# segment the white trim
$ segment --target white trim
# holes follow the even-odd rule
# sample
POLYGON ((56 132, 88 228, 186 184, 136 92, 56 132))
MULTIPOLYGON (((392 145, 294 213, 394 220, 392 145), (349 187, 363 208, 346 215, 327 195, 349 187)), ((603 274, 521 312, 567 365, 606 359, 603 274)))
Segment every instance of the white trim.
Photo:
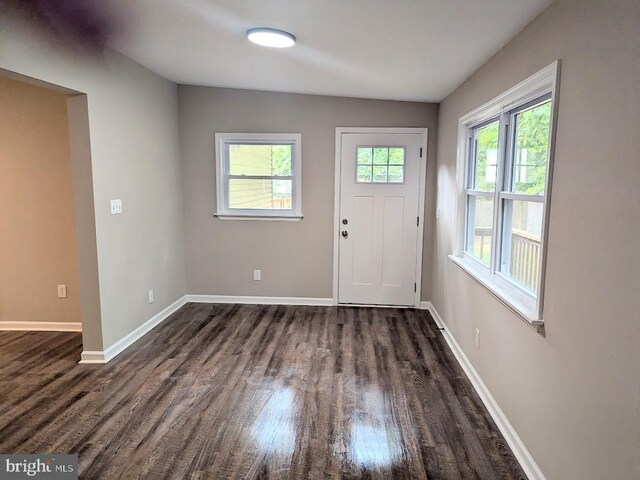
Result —
POLYGON ((330 306, 334 305, 333 299, 329 298, 301 297, 280 297, 258 296, 236 296, 214 295, 186 295, 186 302, 203 303, 247 304, 268 305, 283 305, 330 306))
MULTIPOLYGON (((548 229, 553 169, 555 150, 560 68, 560 60, 557 60, 492 100, 460 118, 458 124, 457 160, 456 164, 457 184, 456 207, 454 213, 454 222, 455 234, 450 259, 470 274, 479 283, 494 293, 497 298, 540 332, 543 319, 544 287, 546 268, 548 229), (528 300, 519 287, 497 277, 498 241, 492 242, 491 266, 486 275, 482 274, 478 275, 468 257, 464 256, 467 200, 469 192, 467 185, 469 151, 468 130, 491 118, 500 118, 504 126, 504 117, 515 108, 550 93, 553 110, 551 119, 549 152, 545 193, 544 197, 525 196, 497 189, 501 179, 497 178, 495 196, 493 235, 501 235, 501 198, 523 199, 527 201, 544 202, 540 268, 536 298, 528 300)), ((502 125, 500 134, 504 144, 506 129, 502 125)))
POLYGON ((82 332, 82 322, 39 322, 17 321, 0 321, 0 331, 46 331, 69 332, 82 332))
POLYGON ((416 286, 414 298, 414 304, 415 308, 419 308, 421 301, 422 279, 423 255, 424 230, 426 221, 424 213, 425 209, 426 185, 426 178, 428 162, 428 128, 418 129, 422 131, 422 138, 421 151, 423 152, 424 160, 420 156, 419 201, 419 209, 418 214, 420 225, 418 228, 418 232, 416 258, 416 286))
POLYGON ((453 354, 472 384, 512 451, 529 480, 545 480, 545 476, 530 453, 503 411, 476 370, 431 302, 421 302, 420 308, 430 312, 435 322, 442 332, 444 338, 453 354))
POLYGON ((520 318, 528 325, 536 331, 544 336, 544 322, 537 319, 535 301, 524 293, 520 293, 517 289, 513 288, 509 289, 505 286, 508 282, 508 278, 500 278, 501 274, 497 274, 499 281, 494 281, 489 279, 489 273, 487 267, 479 268, 475 267, 473 263, 480 263, 473 257, 459 257, 452 255, 448 255, 449 259, 494 296, 501 303, 520 318))
POLYGON ((301 134, 297 133, 215 133, 215 161, 216 183, 216 201, 215 216, 223 220, 291 220, 298 221, 302 219, 302 179, 301 134), (266 209, 260 210, 238 209, 230 209, 228 205, 227 190, 227 185, 226 181, 229 176, 226 172, 226 156, 222 154, 226 149, 226 144, 234 141, 247 143, 260 142, 280 142, 293 144, 292 161, 292 175, 286 179, 292 179, 292 208, 288 210, 274 210, 266 209))
POLYGON ((89 351, 83 350, 81 354, 81 359, 79 363, 84 364, 102 364, 107 363, 108 360, 105 359, 104 351, 89 351))
POLYGON ((289 215, 285 216, 277 215, 234 215, 222 215, 217 213, 213 215, 221 220, 234 220, 247 221, 251 220, 270 221, 299 221, 304 217, 301 215, 289 215))
POLYGON ((107 363, 171 315, 187 303, 187 296, 183 296, 125 336, 113 344, 103 351, 83 351, 81 355, 81 359, 80 363, 107 363))
POLYGON ((346 307, 369 308, 382 308, 405 309, 410 309, 419 308, 414 306, 408 305, 395 305, 373 304, 358 304, 340 303, 336 306, 342 307, 346 307))
POLYGON ((378 127, 337 127, 335 135, 334 207, 334 233, 333 256, 333 278, 332 299, 334 305, 338 305, 339 271, 340 207, 342 134, 369 134, 373 133, 390 134, 422 134, 422 147, 424 161, 420 160, 419 197, 419 208, 418 213, 420 220, 418 231, 416 259, 416 274, 415 278, 416 288, 414 299, 414 307, 419 309, 421 297, 422 269, 422 261, 425 221, 424 214, 426 191, 426 178, 428 155, 428 128, 378 127))
POLYGON ((502 112, 511 110, 515 108, 519 105, 533 100, 551 90, 555 90, 556 86, 556 80, 561 62, 557 60, 532 75, 518 84, 493 99, 470 112, 459 119, 459 124, 472 125, 481 122, 492 117, 498 117, 502 112))

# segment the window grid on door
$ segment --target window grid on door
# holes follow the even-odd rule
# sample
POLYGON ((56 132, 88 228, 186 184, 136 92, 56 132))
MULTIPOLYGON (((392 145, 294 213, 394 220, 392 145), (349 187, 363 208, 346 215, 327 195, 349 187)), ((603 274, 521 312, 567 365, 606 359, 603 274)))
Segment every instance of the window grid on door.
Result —
POLYGON ((400 184, 404 183, 404 173, 405 147, 391 146, 358 146, 356 149, 356 183, 395 184, 400 184))

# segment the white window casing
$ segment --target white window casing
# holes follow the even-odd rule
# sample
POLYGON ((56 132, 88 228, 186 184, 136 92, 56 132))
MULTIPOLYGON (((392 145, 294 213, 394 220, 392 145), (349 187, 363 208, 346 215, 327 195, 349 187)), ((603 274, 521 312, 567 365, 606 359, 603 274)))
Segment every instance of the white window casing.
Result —
POLYGON ((301 134, 263 133, 254 134, 242 133, 215 133, 216 196, 216 209, 215 216, 222 220, 265 220, 296 221, 302 219, 301 144, 301 134), (291 145, 291 171, 289 175, 279 175, 262 173, 233 175, 231 171, 229 148, 234 147, 252 145, 291 145), (230 198, 231 182, 239 183, 252 180, 256 183, 263 182, 271 182, 272 187, 276 182, 291 182, 291 198, 287 200, 286 205, 277 205, 274 200, 269 207, 256 206, 241 208, 230 204, 230 198))
MULTIPOLYGON (((454 242, 450 259, 481 284, 493 295, 537 331, 543 333, 543 316, 545 273, 550 202, 555 145, 557 109, 557 94, 559 83, 560 61, 556 61, 504 93, 459 119, 457 159, 457 191, 454 242), (542 223, 535 226, 541 230, 539 245, 539 263, 536 270, 537 278, 530 290, 503 273, 505 250, 511 240, 505 238, 503 229, 510 228, 513 212, 504 207, 508 203, 513 210, 516 201, 523 205, 538 204, 542 206, 542 223), (516 193, 511 182, 513 178, 520 183, 526 175, 528 151, 522 152, 516 160, 514 151, 515 127, 515 116, 537 105, 551 101, 551 111, 544 193, 538 195, 527 193, 516 193), (470 198, 483 198, 492 200, 493 217, 491 227, 490 260, 488 264, 467 251, 469 236, 468 221, 470 198), (476 190, 471 176, 475 175, 475 144, 474 139, 475 131, 499 121, 497 154, 487 149, 487 182, 495 181, 495 191, 476 190), (503 220, 509 218, 509 225, 503 225, 503 220), (493 171, 494 157, 497 165, 493 171)), ((471 203, 476 206, 476 199, 471 203)))

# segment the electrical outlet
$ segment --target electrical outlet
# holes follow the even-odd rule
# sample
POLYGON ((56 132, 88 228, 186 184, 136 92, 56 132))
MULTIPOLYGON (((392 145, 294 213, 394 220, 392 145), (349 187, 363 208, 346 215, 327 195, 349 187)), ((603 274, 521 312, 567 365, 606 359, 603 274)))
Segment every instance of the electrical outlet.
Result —
POLYGON ((476 348, 479 348, 480 337, 480 333, 479 329, 476 328, 475 331, 475 344, 476 348))
POLYGON ((260 281, 261 279, 261 270, 254 270, 254 281, 260 281))
POLYGON ((121 199, 112 199, 110 203, 110 213, 113 215, 122 214, 123 210, 122 201, 121 199))
POLYGON ((149 303, 153 303, 154 301, 154 293, 153 289, 148 291, 148 301, 149 303))
POLYGON ((57 289, 58 298, 67 298, 67 286, 65 285, 59 285, 58 284, 57 289))

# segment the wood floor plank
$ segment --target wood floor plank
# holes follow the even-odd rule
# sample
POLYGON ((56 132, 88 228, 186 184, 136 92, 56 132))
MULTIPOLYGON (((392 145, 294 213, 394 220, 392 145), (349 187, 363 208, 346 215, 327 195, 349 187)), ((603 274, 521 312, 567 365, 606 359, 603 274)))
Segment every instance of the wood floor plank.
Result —
POLYGON ((106 365, 80 365, 81 334, 62 332, 0 332, 0 453, 79 453, 79 477, 85 479, 386 479, 522 479, 526 478, 499 431, 455 359, 428 312, 411 309, 212 304, 189 303, 106 365))

